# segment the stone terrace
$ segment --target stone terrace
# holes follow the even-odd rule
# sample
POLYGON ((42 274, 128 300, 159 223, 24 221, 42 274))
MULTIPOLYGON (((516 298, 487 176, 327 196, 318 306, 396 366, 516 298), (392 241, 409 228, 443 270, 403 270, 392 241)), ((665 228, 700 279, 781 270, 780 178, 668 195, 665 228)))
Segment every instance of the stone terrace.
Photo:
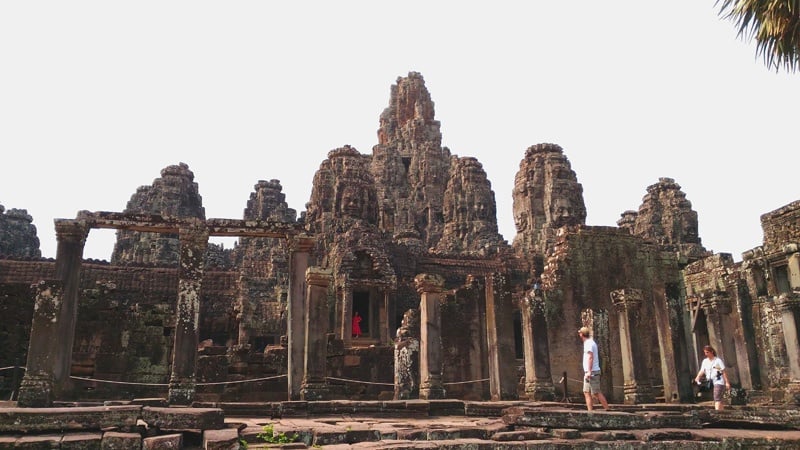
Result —
POLYGON ((55 408, 18 408, 10 402, 0 408, 0 449, 208 449, 305 448, 309 447, 387 449, 420 448, 479 449, 639 448, 730 449, 750 448, 800 449, 800 410, 773 407, 733 407, 717 413, 706 405, 612 405, 612 411, 597 410, 590 413, 581 404, 528 402, 467 402, 452 400, 368 401, 342 401, 196 404, 192 407, 164 407, 158 398, 102 406, 66 405, 55 408), (273 437, 269 443, 262 435, 269 429, 273 437))

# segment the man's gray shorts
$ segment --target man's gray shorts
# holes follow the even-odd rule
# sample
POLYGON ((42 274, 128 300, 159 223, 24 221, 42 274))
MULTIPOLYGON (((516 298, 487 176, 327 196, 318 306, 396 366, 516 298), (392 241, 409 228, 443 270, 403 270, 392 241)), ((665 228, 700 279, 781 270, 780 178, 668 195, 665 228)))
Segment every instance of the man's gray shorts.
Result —
POLYGON ((600 373, 600 371, 592 372, 592 377, 587 380, 584 377, 583 390, 584 393, 589 392, 592 394, 596 394, 601 392, 601 382, 600 373))

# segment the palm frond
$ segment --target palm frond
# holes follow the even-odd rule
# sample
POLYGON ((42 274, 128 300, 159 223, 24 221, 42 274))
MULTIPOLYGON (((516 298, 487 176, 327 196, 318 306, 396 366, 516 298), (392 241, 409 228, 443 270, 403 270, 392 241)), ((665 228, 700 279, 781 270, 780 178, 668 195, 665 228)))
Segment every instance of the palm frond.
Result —
POLYGON ((768 68, 777 70, 781 68, 793 72, 797 71, 800 66, 800 0, 718 0, 714 3, 720 7, 719 14, 722 18, 733 21, 738 30, 738 36, 747 39, 755 39, 757 45, 756 55, 762 57, 768 68))

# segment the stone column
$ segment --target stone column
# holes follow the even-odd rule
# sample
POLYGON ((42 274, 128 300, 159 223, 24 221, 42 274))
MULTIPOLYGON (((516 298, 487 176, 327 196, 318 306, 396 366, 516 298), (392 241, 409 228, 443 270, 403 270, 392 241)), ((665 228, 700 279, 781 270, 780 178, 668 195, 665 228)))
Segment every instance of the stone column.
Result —
POLYGON ((386 290, 375 289, 376 294, 382 294, 382 301, 380 302, 378 327, 379 345, 383 345, 388 342, 390 342, 389 313, 389 299, 386 290))
POLYGON ((643 296, 641 289, 619 289, 611 292, 611 299, 618 313, 618 317, 624 381, 623 390, 625 404, 651 403, 655 401, 652 391, 652 385, 647 375, 643 350, 640 337, 641 323, 639 319, 639 312, 643 296))
POLYGON ((351 284, 349 282, 345 282, 341 292, 342 293, 341 306, 341 326, 340 335, 346 349, 352 345, 352 326, 353 304, 353 293, 351 284))
POLYGON ((777 309, 781 314, 782 322, 782 327, 788 360, 789 372, 790 379, 788 387, 789 398, 795 403, 794 397, 800 398, 800 365, 800 340, 798 336, 798 311, 800 311, 800 296, 796 295, 781 295, 775 305, 777 309))
POLYGON ((513 315, 513 306, 510 292, 507 285, 507 274, 495 273, 487 277, 486 290, 486 321, 489 358, 488 365, 489 371, 490 399, 496 401, 518 399, 517 389, 518 379, 516 372, 516 362, 514 346, 513 315))
POLYGON ((800 290, 800 253, 797 252, 790 255, 787 260, 787 264, 788 280, 790 287, 794 290, 800 290))
POLYGON ((307 296, 306 336, 305 365, 305 372, 301 389, 301 399, 307 401, 326 400, 330 394, 326 379, 328 315, 327 296, 328 289, 331 279, 330 271, 310 267, 306 272, 307 296))
POLYGON ((26 370, 20 385, 18 399, 18 407, 51 407, 53 402, 54 380, 53 369, 59 352, 62 346, 58 345, 61 341, 58 332, 60 306, 63 304, 63 290, 61 281, 41 281, 35 288, 34 309, 27 358, 26 370))
POLYGON ((691 396, 692 388, 685 376, 676 376, 676 374, 684 374, 689 371, 678 371, 679 358, 675 355, 675 344, 680 342, 679 334, 671 326, 669 309, 665 286, 663 284, 654 286, 652 293, 654 299, 653 306, 659 349, 665 403, 680 403, 682 398, 691 396))
POLYGON ((169 384, 168 400, 170 405, 189 405, 193 402, 196 387, 197 348, 199 340, 199 317, 201 288, 209 233, 203 221, 198 219, 192 226, 181 227, 179 231, 180 251, 178 291, 175 315, 175 325, 172 366, 169 384))
POLYGON ((420 399, 440 399, 445 398, 445 392, 442 381, 441 313, 440 302, 444 285, 444 280, 442 276, 431 274, 420 274, 415 277, 415 286, 421 297, 420 302, 420 327, 421 331, 420 348, 420 375, 422 379, 420 386, 420 399))
POLYGON ((552 376, 550 370, 548 333, 545 314, 545 304, 540 290, 534 291, 532 289, 522 300, 521 321, 524 352, 525 378, 525 392, 530 400, 541 401, 551 401, 555 399, 555 388, 552 382, 552 376))
POLYGON ((700 305, 706 315, 706 323, 708 326, 708 339, 710 344, 717 350, 717 354, 725 363, 725 370, 728 375, 728 380, 732 384, 739 385, 739 370, 736 357, 735 343, 733 337, 735 334, 731 320, 731 300, 723 295, 713 295, 709 297, 702 297, 700 305))
POLYGON ((305 308, 306 280, 305 276, 314 242, 311 237, 304 236, 296 236, 290 244, 291 255, 290 260, 287 329, 287 335, 288 345, 287 354, 288 360, 287 367, 288 400, 300 400, 305 358, 305 333, 306 313, 305 308))
POLYGON ((419 397, 419 379, 420 375, 419 368, 420 339, 418 338, 419 328, 419 318, 416 310, 406 310, 401 324, 396 333, 394 352, 394 400, 405 400, 419 397))
POLYGON ((55 280, 40 283, 36 288, 34 311, 27 360, 27 369, 20 386, 19 406, 50 406, 54 398, 70 388, 70 372, 78 305, 80 274, 83 250, 89 227, 83 222, 72 220, 55 220, 55 226, 58 243, 55 270, 55 280))

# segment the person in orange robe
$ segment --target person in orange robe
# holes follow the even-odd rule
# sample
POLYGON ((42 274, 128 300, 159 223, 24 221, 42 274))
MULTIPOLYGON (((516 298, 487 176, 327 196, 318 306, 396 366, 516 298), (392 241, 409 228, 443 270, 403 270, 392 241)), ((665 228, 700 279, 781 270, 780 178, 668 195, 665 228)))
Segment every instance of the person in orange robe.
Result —
POLYGON ((352 322, 352 332, 353 336, 357 338, 361 336, 362 331, 361 330, 360 322, 362 321, 362 317, 359 315, 358 311, 356 311, 353 317, 352 322))

